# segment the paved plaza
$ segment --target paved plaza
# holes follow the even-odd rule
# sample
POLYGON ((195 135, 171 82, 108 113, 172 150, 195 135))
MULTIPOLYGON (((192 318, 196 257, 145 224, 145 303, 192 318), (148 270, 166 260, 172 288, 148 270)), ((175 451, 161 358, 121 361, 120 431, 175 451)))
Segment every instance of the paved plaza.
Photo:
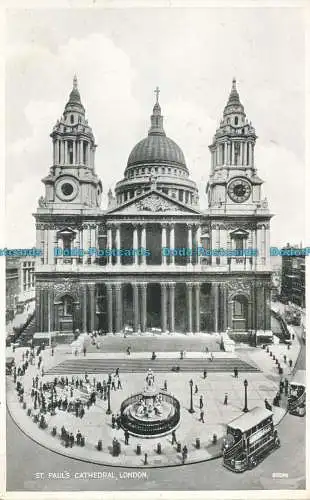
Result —
MULTIPOLYGON (((205 380, 201 371, 185 372, 163 372, 154 370, 156 383, 162 391, 166 381, 168 391, 180 401, 181 417, 176 433, 177 441, 188 448, 187 464, 211 459, 221 456, 221 446, 227 423, 241 414, 244 404, 244 379, 248 379, 248 407, 263 406, 265 397, 271 403, 278 390, 280 378, 273 359, 263 348, 242 347, 234 353, 213 352, 214 361, 210 360, 209 353, 195 352, 186 352, 186 358, 208 367, 205 380), (198 390, 193 396, 195 414, 189 413, 190 401, 190 378, 198 390), (220 362, 228 359, 231 369, 227 366, 224 372, 212 371, 213 363, 220 362), (233 368, 238 362, 250 367, 249 371, 239 372, 238 379, 233 376, 233 368), (199 421, 200 415, 199 400, 202 395, 203 400, 204 422, 199 421), (228 405, 223 405, 225 393, 228 397, 228 405), (200 438, 200 448, 196 447, 196 438, 200 438), (212 442, 214 433, 217 437, 216 445, 212 442)), ((125 445, 123 429, 112 428, 111 415, 106 414, 108 402, 97 396, 96 403, 87 410, 83 418, 76 417, 74 413, 56 409, 56 415, 46 414, 47 429, 40 429, 19 402, 12 378, 8 377, 7 401, 9 410, 17 425, 34 441, 58 453, 83 460, 100 464, 131 467, 158 467, 182 464, 182 455, 171 441, 171 434, 156 439, 146 439, 130 436, 128 445, 125 445), (66 448, 60 438, 60 430, 62 426, 75 435, 79 430, 85 438, 85 447, 77 446, 66 448), (121 445, 121 452, 118 457, 112 456, 112 438, 117 438, 121 445), (97 450, 98 440, 102 440, 102 451, 97 450), (56 425, 57 435, 52 437, 51 430, 56 425), (141 445, 141 455, 137 454, 137 444, 141 445), (159 442, 161 446, 161 455, 156 451, 159 442), (143 463, 147 452, 147 464, 143 463)), ((120 370, 122 389, 111 390, 111 411, 116 416, 124 399, 143 390, 145 382, 145 373, 130 373, 120 370)), ((44 368, 43 382, 53 381, 63 363, 75 361, 76 357, 68 345, 56 348, 53 357, 49 348, 41 352, 44 368)), ((284 369, 283 376, 289 378, 298 357, 300 346, 296 338, 288 352, 286 344, 270 345, 272 351, 280 361, 286 356, 294 362, 291 370, 287 363, 281 363, 284 369)), ((95 352, 77 356, 80 362, 88 362, 90 367, 96 359, 103 363, 112 359, 116 368, 130 356, 122 352, 112 353, 95 352)), ((24 398, 27 408, 31 408, 33 413, 33 401, 31 397, 32 380, 38 373, 37 364, 29 365, 26 375, 22 377, 25 391, 24 398)), ((150 352, 134 352, 130 355, 131 360, 145 361, 147 366, 153 368, 150 352)), ((159 359, 180 362, 180 352, 162 352, 158 353, 159 359)), ((89 369, 87 373, 91 385, 106 378, 108 369, 103 373, 92 373, 89 369)), ((283 399, 281 407, 273 407, 275 424, 279 423, 285 413, 285 402, 283 399)), ((81 370, 74 374, 71 370, 68 374, 69 382, 85 376, 81 370)), ((72 399, 87 397, 84 390, 74 389, 72 399)), ((14 353, 17 365, 21 361, 24 348, 19 348, 14 353)), ((59 376, 66 376, 62 370, 59 376)), ((7 355, 12 354, 8 348, 7 355)))

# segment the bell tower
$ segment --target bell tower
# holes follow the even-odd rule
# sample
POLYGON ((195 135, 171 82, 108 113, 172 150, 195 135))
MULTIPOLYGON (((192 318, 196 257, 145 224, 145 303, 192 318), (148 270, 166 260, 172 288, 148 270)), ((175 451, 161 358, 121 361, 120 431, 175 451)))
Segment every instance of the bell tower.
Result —
POLYGON ((234 77, 230 94, 223 113, 223 117, 213 139, 212 143, 209 147, 211 154, 211 172, 207 188, 209 210, 213 212, 223 211, 227 213, 255 213, 268 210, 267 200, 262 200, 261 188, 263 181, 258 177, 254 159, 254 152, 257 136, 252 123, 248 121, 236 87, 236 81, 234 77))
POLYGON ((96 146, 94 135, 85 116, 85 109, 81 101, 76 75, 74 76, 72 89, 61 119, 57 121, 51 134, 53 142, 53 162, 48 176, 43 179, 45 186, 45 201, 47 205, 53 204, 54 208, 60 207, 64 208, 68 206, 79 208, 94 208, 100 206, 102 189, 101 182, 95 172, 94 162, 96 146))
POLYGON ((254 153, 257 136, 252 123, 248 121, 236 87, 235 77, 232 82, 232 87, 218 128, 209 147, 211 154, 211 171, 206 190, 208 197, 208 212, 212 220, 212 247, 227 250, 238 250, 243 251, 247 249, 257 250, 258 254, 257 258, 238 258, 220 257, 216 260, 221 264, 228 262, 230 266, 242 266, 248 270, 266 269, 270 266, 269 247, 269 221, 272 216, 269 211, 267 199, 262 197, 262 188, 263 180, 258 176, 255 161, 254 153))

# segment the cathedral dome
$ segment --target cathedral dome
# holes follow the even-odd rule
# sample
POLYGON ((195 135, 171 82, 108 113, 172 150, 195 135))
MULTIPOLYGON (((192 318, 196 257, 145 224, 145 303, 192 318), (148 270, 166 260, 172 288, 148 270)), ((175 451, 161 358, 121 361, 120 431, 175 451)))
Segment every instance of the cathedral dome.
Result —
POLYGON ((157 96, 151 117, 151 126, 148 132, 148 136, 137 143, 132 150, 129 156, 123 179, 117 183, 115 190, 118 205, 153 188, 169 196, 187 204, 197 204, 198 200, 198 190, 196 184, 189 177, 189 173, 182 150, 173 140, 166 136, 163 126, 163 118, 158 100, 159 89, 157 88, 155 92, 157 96))
POLYGON ((182 167, 186 169, 186 165, 184 155, 180 147, 171 139, 162 134, 152 133, 150 132, 146 138, 137 143, 131 152, 128 159, 127 167, 138 165, 145 165, 157 163, 171 164, 173 166, 182 167))

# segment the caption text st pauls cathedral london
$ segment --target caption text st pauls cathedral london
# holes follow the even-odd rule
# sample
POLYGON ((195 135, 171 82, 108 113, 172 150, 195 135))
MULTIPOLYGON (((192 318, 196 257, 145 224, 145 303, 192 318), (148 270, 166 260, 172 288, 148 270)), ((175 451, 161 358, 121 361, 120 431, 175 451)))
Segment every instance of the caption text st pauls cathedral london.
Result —
POLYGON ((259 177, 254 160, 256 133, 244 110, 234 80, 223 115, 210 147, 210 174, 206 186, 207 210, 200 210, 197 185, 190 175, 190 165, 186 165, 182 149, 164 132, 170 125, 164 123, 157 89, 148 135, 134 146, 129 156, 124 176, 108 194, 108 207, 101 208, 102 183, 95 170, 95 139, 86 117, 75 77, 73 87, 61 118, 55 125, 51 134, 53 149, 53 164, 44 180, 45 194, 40 199, 36 214, 36 247, 43 249, 36 271, 36 332, 60 332, 73 337, 75 332, 89 332, 100 330, 108 335, 129 332, 134 334, 148 332, 193 335, 198 332, 223 333, 233 337, 244 332, 253 332, 257 335, 271 335, 270 314, 271 271, 269 249, 270 214, 267 201, 262 194, 263 180, 259 177), (148 249, 148 252, 117 252, 113 255, 101 253, 67 256, 73 248, 120 249, 148 249), (190 251, 188 256, 162 253, 164 247, 175 248, 225 250, 224 254, 207 256, 190 251), (239 250, 243 256, 229 257, 229 250, 239 250), (248 249, 257 249, 257 256, 245 253, 248 249))

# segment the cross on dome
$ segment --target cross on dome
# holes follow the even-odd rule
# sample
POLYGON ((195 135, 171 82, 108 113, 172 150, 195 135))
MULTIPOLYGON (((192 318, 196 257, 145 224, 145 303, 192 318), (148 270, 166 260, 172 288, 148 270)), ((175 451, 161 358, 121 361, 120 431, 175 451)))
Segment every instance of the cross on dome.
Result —
POLYGON ((154 91, 155 95, 156 93, 156 103, 158 103, 159 96, 160 90, 158 86, 157 86, 155 90, 154 91))

